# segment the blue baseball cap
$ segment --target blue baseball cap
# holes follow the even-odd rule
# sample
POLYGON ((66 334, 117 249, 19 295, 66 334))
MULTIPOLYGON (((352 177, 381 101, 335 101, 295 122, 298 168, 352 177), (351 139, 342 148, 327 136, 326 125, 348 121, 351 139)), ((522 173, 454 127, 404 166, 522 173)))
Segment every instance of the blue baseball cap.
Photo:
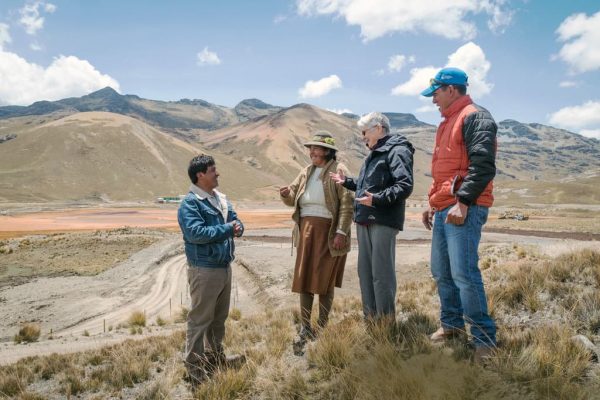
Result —
POLYGON ((430 87, 429 87, 421 92, 422 96, 429 97, 433 96, 433 93, 443 85, 459 85, 468 86, 468 76, 463 70, 456 68, 451 67, 447 67, 440 70, 430 81, 430 87))

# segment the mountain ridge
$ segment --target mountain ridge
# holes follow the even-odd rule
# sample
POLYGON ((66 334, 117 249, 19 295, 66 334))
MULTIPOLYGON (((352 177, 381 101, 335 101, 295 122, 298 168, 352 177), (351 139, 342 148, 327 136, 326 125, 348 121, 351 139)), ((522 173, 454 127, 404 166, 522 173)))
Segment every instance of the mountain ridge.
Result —
MULTIPOLYGON (((200 99, 165 102, 144 99, 134 95, 121 95, 111 89, 104 89, 85 96, 50 102, 38 102, 26 107, 0 107, 0 202, 40 199, 51 201, 81 199, 147 200, 162 195, 186 193, 187 187, 186 164, 195 153, 208 152, 218 160, 224 190, 241 199, 257 200, 278 198, 276 188, 289 183, 310 162, 304 144, 316 130, 325 129, 332 133, 339 149, 338 157, 355 176, 368 152, 356 123, 357 116, 338 114, 304 102, 283 108, 255 99, 244 99, 232 108, 212 104, 200 99), (16 111, 19 116, 7 118, 6 114, 16 111), (151 171, 152 180, 142 171, 151 171), (22 182, 38 182, 33 186, 22 182)), ((496 187, 497 198, 503 201, 523 201, 533 198, 543 202, 550 198, 555 202, 600 202, 600 142, 568 131, 537 123, 523 123, 513 120, 499 121, 496 187)), ((418 120, 414 115, 405 113, 386 113, 392 122, 391 134, 404 134, 416 148, 414 165, 415 187, 413 198, 423 199, 430 184, 430 161, 437 127, 418 120)))

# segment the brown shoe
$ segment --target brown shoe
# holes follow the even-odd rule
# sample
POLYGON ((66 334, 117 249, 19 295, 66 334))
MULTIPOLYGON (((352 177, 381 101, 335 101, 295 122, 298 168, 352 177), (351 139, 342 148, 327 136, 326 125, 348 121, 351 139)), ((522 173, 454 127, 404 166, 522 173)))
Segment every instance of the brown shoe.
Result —
POLYGON ((474 357, 473 359, 475 364, 484 365, 486 365, 494 355, 494 352, 495 348, 486 346, 477 346, 474 353, 474 357))
POLYGON ((187 374, 185 380, 191 384, 193 390, 197 389, 207 378, 207 373, 203 367, 197 364, 191 364, 186 366, 187 374))
POLYGON ((244 355, 237 354, 226 356, 224 352, 207 352, 206 357, 205 366, 207 371, 210 375, 214 374, 217 370, 221 370, 229 368, 233 368, 236 369, 240 367, 245 363, 246 359, 244 355))
POLYGON ((451 339, 466 339, 466 333, 464 329, 452 328, 451 329, 440 327, 437 331, 430 335, 430 340, 434 343, 443 343, 451 339))
POLYGON ((234 354, 226 357, 224 364, 225 367, 228 368, 237 369, 241 367, 246 362, 246 358, 245 355, 238 354, 234 354))

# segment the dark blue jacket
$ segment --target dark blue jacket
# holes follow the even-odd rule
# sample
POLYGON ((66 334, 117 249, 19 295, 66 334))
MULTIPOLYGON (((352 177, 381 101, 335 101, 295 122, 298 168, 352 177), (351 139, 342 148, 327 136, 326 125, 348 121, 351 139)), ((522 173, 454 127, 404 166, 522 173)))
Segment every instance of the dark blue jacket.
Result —
POLYGON ((413 191, 413 154, 415 150, 409 141, 402 135, 395 134, 382 138, 375 149, 368 155, 360 171, 358 179, 346 178, 343 186, 356 192, 355 198, 363 197, 366 190, 373 194, 373 206, 369 207, 354 201, 354 221, 359 224, 378 224, 392 227, 396 229, 402 230, 405 216, 405 201, 413 191))
POLYGON ((226 268, 234 259, 235 244, 233 239, 234 231, 232 221, 239 221, 236 213, 229 202, 226 202, 228 211, 227 216, 227 221, 225 221, 221 212, 211 205, 208 199, 200 199, 194 192, 189 192, 180 205, 178 212, 178 220, 183 236, 188 264, 193 267, 226 268))

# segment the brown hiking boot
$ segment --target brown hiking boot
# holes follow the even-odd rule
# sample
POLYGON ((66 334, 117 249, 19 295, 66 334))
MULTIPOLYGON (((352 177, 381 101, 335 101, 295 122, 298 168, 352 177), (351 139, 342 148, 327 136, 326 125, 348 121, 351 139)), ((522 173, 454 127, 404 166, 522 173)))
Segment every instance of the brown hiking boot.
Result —
POLYGON ((197 364, 190 364, 186 366, 187 374, 185 380, 191 384, 193 390, 197 389, 207 378, 207 374, 204 368, 197 364))
POLYGON ((443 343, 449 340, 454 339, 466 339, 466 333, 464 329, 452 328, 446 328, 440 327, 437 331, 430 335, 431 342, 436 343, 443 343))
POLYGON ((245 363, 246 359, 244 355, 237 354, 226 356, 224 352, 207 352, 205 355, 205 366, 207 371, 209 375, 213 375, 217 370, 222 369, 232 368, 236 369, 240 367, 245 363))
POLYGON ((494 352, 495 348, 486 346, 477 346, 474 353, 474 356, 473 360, 475 364, 484 365, 486 365, 494 355, 494 352))
POLYGON ((227 368, 237 369, 241 367, 246 362, 246 358, 245 355, 239 354, 231 354, 233 355, 226 356, 225 360, 224 365, 227 368))

